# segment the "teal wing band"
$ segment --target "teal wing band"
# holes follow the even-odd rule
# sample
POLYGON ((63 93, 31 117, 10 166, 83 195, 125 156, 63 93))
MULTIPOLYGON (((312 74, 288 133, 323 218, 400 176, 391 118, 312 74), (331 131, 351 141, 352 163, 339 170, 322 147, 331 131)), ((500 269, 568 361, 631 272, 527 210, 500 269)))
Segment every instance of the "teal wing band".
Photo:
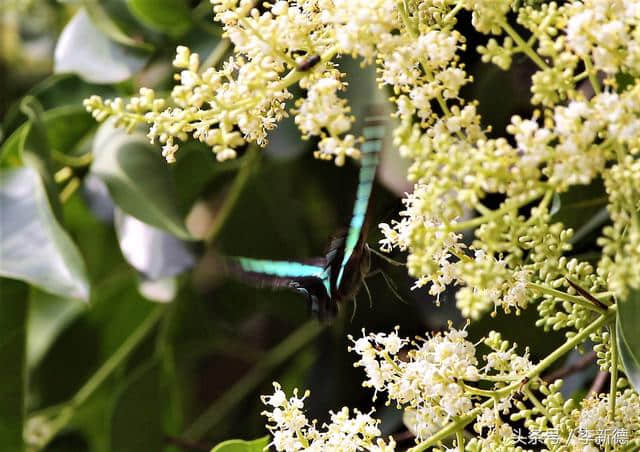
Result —
POLYGON ((358 243, 365 218, 371 193, 379 159, 378 155, 382 147, 382 141, 386 129, 383 123, 364 127, 363 134, 366 140, 363 144, 362 149, 361 165, 359 173, 359 181, 355 203, 349 228, 345 242, 343 257, 336 282, 336 286, 340 287, 345 268, 355 249, 358 243))
POLYGON ((329 270, 321 266, 312 265, 294 261, 278 261, 240 257, 234 258, 245 272, 261 274, 281 278, 298 278, 315 277, 321 279, 329 294, 330 287, 329 284, 329 270))

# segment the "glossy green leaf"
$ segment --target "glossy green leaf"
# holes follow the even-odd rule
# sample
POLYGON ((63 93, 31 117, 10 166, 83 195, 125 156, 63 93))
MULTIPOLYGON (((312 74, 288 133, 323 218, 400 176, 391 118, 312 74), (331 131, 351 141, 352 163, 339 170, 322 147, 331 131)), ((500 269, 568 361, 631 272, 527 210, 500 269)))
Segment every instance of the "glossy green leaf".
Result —
POLYGON ((271 440, 269 436, 264 437, 249 441, 241 440, 237 439, 225 441, 219 444, 212 449, 211 452, 262 452, 267 447, 271 440))
POLYGON ((3 450, 12 451, 19 451, 23 450, 22 434, 24 418, 25 384, 26 376, 25 365, 26 343, 26 329, 28 286, 21 282, 0 278, 0 342, 0 442, 3 450))
POLYGON ((47 130, 43 120, 43 114, 41 106, 33 97, 25 97, 21 103, 21 110, 30 118, 26 125, 27 129, 22 138, 18 148, 20 153, 22 162, 27 165, 35 169, 38 173, 43 183, 47 193, 52 210, 59 220, 61 217, 61 208, 58 196, 58 191, 53 176, 53 166, 51 160, 51 150, 47 134, 47 130))
POLYGON ((628 299, 617 303, 618 308, 616 325, 618 350, 626 373, 629 380, 635 389, 640 392, 640 336, 637 331, 640 331, 640 290, 637 289, 632 291, 628 299))
POLYGON ((82 9, 71 19, 62 32, 56 46, 54 58, 54 73, 75 73, 88 82, 103 84, 118 83, 130 78, 144 67, 148 59, 148 54, 130 47, 124 46, 112 40, 93 24, 86 11, 82 9))
POLYGON ((152 362, 141 366, 128 378, 116 397, 110 420, 110 450, 121 452, 162 451, 164 445, 163 420, 164 398, 162 393, 160 367, 157 361, 152 362))
MULTIPOLYGON (((78 109, 84 110, 82 104, 83 100, 95 94, 105 97, 116 97, 116 92, 111 86, 92 84, 84 81, 74 74, 53 74, 43 80, 28 91, 28 95, 35 97, 40 103, 45 111, 44 117, 45 121, 49 110, 56 109, 63 106, 73 106, 78 109)), ((3 130, 8 136, 16 130, 24 121, 24 116, 20 113, 18 101, 9 108, 2 122, 3 130)))
POLYGON ((83 305, 73 302, 67 298, 51 294, 32 288, 30 296, 30 306, 28 318, 27 363, 27 367, 31 369, 37 366, 61 332, 84 310, 83 305))
POLYGON ((137 48, 149 51, 153 48, 150 44, 144 42, 140 39, 134 39, 129 31, 124 31, 116 19, 110 14, 111 12, 108 8, 109 5, 103 0, 83 0, 82 2, 93 25, 112 40, 125 46, 137 48))
POLYGON ((143 23, 154 29, 174 35, 179 35, 185 32, 192 24, 191 11, 184 0, 128 0, 127 3, 132 14, 136 17, 143 23))
POLYGON ((168 231, 181 238, 187 239, 191 238, 185 226, 176 198, 174 180, 166 162, 157 148, 148 143, 145 138, 138 135, 128 135, 120 129, 114 129, 107 123, 99 131, 94 141, 94 161, 90 170, 106 183, 110 194, 116 204, 124 211, 142 221, 151 225, 168 231))
POLYGON ((45 110, 74 105, 79 108, 83 108, 82 103, 84 99, 94 94, 111 97, 115 96, 117 92, 113 87, 88 83, 77 76, 73 74, 52 74, 30 89, 29 94, 37 98, 45 110))
MULTIPOLYGON (((95 128, 96 124, 91 115, 86 112, 83 107, 75 105, 68 105, 46 111, 39 117, 42 124, 39 129, 44 128, 46 135, 46 141, 40 136, 39 140, 53 152, 67 155, 76 154, 78 149, 95 128)), ((30 122, 26 122, 16 129, 0 149, 0 167, 16 167, 25 165, 22 153, 29 134, 35 132, 30 122)), ((30 144, 35 144, 32 137, 30 144)))
POLYGON ((28 124, 24 124, 11 134, 5 141, 0 149, 0 167, 14 167, 23 165, 21 151, 21 145, 24 141, 29 128, 28 124))
POLYGON ((616 322, 616 338, 617 346, 621 361, 623 365, 627 378, 636 391, 640 391, 640 361, 638 357, 633 354, 620 327, 620 322, 616 322))
POLYGON ((195 261, 194 256, 182 241, 161 229, 151 226, 127 214, 116 208, 114 223, 119 242, 120 248, 126 260, 135 268, 147 278, 151 280, 157 280, 177 275, 194 265, 195 261))
POLYGON ((44 186, 38 174, 31 168, 26 167, 14 169, 5 169, 0 172, 0 217, 2 234, 0 238, 0 275, 9 278, 23 280, 39 287, 46 291, 63 296, 87 300, 89 296, 89 283, 83 259, 71 239, 55 218, 49 203, 44 186))
POLYGON ((215 156, 210 147, 203 143, 194 141, 190 141, 181 146, 180 151, 176 156, 177 158, 176 163, 171 165, 170 168, 175 178, 178 197, 182 206, 188 210, 201 194, 204 188, 211 183, 214 178, 221 175, 227 169, 237 170, 238 166, 242 162, 242 158, 235 159, 224 162, 217 162, 215 156))
POLYGON ((93 132, 97 125, 95 121, 87 111, 81 105, 64 106, 47 111, 43 116, 43 120, 45 125, 48 139, 52 151, 64 154, 74 154, 77 147, 93 132))

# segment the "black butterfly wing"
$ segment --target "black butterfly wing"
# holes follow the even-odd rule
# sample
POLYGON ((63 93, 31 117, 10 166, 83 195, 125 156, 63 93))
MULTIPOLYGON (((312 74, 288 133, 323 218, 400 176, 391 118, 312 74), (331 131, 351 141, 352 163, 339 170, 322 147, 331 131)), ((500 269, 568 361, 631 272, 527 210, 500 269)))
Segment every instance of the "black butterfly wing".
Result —
POLYGON ((315 259, 304 261, 280 261, 242 257, 228 258, 228 271, 236 278, 260 287, 285 288, 291 289, 305 295, 310 303, 312 312, 322 318, 335 315, 337 308, 332 301, 330 290, 330 273, 324 258, 315 259))
POLYGON ((371 219, 371 215, 369 207, 372 190, 384 137, 386 130, 385 124, 386 116, 371 109, 366 121, 363 131, 365 141, 362 147, 361 165, 359 172, 359 181, 356 198, 348 231, 343 240, 342 249, 333 250, 333 256, 327 255, 327 260, 335 275, 332 286, 334 296, 338 295, 338 298, 347 296, 355 290, 354 285, 359 285, 361 278, 360 269, 368 265, 363 265, 364 251, 368 229, 371 219), (338 254, 340 259, 335 260, 338 254))

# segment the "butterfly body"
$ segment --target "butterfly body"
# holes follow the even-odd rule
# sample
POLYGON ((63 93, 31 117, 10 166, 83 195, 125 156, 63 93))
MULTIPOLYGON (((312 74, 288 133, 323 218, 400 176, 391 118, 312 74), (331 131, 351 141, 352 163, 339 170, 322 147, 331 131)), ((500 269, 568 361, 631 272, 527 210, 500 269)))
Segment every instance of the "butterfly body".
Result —
POLYGON ((365 276, 369 273, 371 257, 365 242, 371 217, 368 208, 378 163, 378 154, 382 147, 382 141, 385 131, 383 124, 387 117, 379 116, 374 117, 368 116, 363 132, 365 139, 361 151, 361 164, 359 172, 359 181, 356 198, 348 231, 333 238, 328 247, 325 256, 307 261, 277 261, 242 257, 232 258, 231 268, 235 268, 234 273, 243 279, 249 280, 262 286, 281 287, 292 289, 302 294, 309 300, 312 312, 322 319, 335 316, 342 301, 354 298, 358 292, 365 276))
MULTIPOLYGON (((370 269, 371 258, 369 250, 363 241, 363 246, 355 251, 344 266, 335 264, 331 267, 333 271, 332 288, 332 298, 336 304, 340 305, 342 301, 352 299, 359 291, 365 276, 369 273, 370 269)), ((340 255, 340 263, 345 257, 340 255)))

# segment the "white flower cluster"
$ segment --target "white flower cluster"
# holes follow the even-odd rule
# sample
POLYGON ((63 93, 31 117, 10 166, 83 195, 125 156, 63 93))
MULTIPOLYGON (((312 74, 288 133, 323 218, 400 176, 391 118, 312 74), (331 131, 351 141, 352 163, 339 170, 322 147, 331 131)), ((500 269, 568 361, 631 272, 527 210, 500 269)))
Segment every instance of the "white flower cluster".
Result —
MULTIPOLYGON (((507 382, 520 380, 533 367, 526 355, 520 356, 515 353, 515 344, 509 349, 507 341, 502 341, 499 334, 492 332, 484 343, 494 350, 485 357, 486 363, 481 373, 476 356, 476 347, 466 339, 466 330, 451 329, 447 332, 412 341, 399 337, 397 329, 391 333, 369 334, 357 339, 350 338, 354 344, 350 349, 361 357, 354 365, 364 369, 366 376, 363 386, 375 389, 374 401, 378 392, 386 393, 387 403, 393 403, 411 413, 410 427, 418 441, 428 438, 448 423, 470 412, 477 405, 474 399, 478 394, 464 382, 476 382, 488 376, 494 380, 507 382), (402 348, 411 344, 410 350, 401 353, 402 348)), ((507 410, 511 405, 506 398, 495 405, 507 410)), ((489 426, 485 420, 482 426, 489 426)))
POLYGON ((302 397, 298 397, 298 392, 294 389, 294 395, 288 399, 278 383, 274 383, 274 394, 262 397, 263 403, 269 407, 271 411, 263 411, 269 422, 267 427, 273 436, 272 445, 279 451, 296 451, 300 450, 313 451, 339 450, 345 452, 365 450, 376 452, 389 452, 394 450, 395 442, 391 439, 387 442, 380 438, 381 433, 378 427, 379 421, 364 413, 354 409, 354 417, 351 416, 348 408, 344 407, 336 413, 331 412, 331 422, 318 429, 315 421, 310 423, 303 411, 305 398, 310 394, 306 392, 302 397))
MULTIPOLYGON (((400 12, 415 40, 397 48, 395 58, 382 58, 379 81, 393 86, 401 125, 394 136, 401 153, 414 161, 408 175, 415 183, 413 193, 407 195, 400 220, 380 225, 384 235, 380 248, 408 250, 408 269, 417 280, 416 287, 429 286, 429 293, 438 296, 450 284, 460 285, 456 301, 465 316, 475 318, 493 307, 520 312, 534 297, 530 282, 540 282, 557 289, 569 286, 561 279, 565 276, 581 281, 592 290, 610 291, 623 298, 631 287, 640 288, 640 279, 630 269, 638 267, 640 224, 637 220, 639 173, 636 162, 640 147, 640 5, 634 0, 590 0, 559 5, 553 2, 536 7, 526 6, 516 10, 518 23, 530 32, 528 40, 519 35, 505 18, 514 3, 509 1, 428 1, 400 12), (532 103, 541 105, 529 119, 514 115, 506 131, 512 139, 487 137, 473 103, 466 104, 457 93, 470 78, 458 62, 457 52, 465 47, 464 37, 451 28, 457 11, 463 8, 472 11, 472 25, 481 33, 504 36, 502 44, 493 37, 477 49, 483 58, 507 70, 515 54, 525 53, 539 68, 532 78, 532 103), (567 261, 562 254, 570 250, 573 231, 551 221, 551 197, 576 186, 589 184, 602 177, 606 183, 613 226, 604 230, 605 256, 596 270, 586 263, 567 261), (498 193, 506 198, 495 211, 481 203, 487 195, 498 193), (478 227, 475 240, 467 251, 460 241, 462 231, 478 227), (520 208, 538 202, 529 215, 520 215, 520 208), (429 49, 429 53, 405 50, 411 45, 429 49), (478 212, 478 218, 464 220, 470 210, 478 212), (587 281, 587 268, 599 277, 587 281)), ((551 317, 555 308, 545 311, 551 317)))
POLYGON ((640 435, 640 398, 635 391, 629 389, 616 393, 616 409, 614 418, 611 417, 610 394, 603 394, 596 396, 592 395, 582 400, 580 409, 573 410, 571 415, 575 424, 575 431, 570 440, 573 447, 620 446, 640 435), (616 438, 621 435, 625 437, 616 438))
MULTIPOLYGON (((534 375, 534 367, 528 358, 528 351, 522 356, 516 352, 517 346, 502 339, 499 333, 491 332, 483 342, 492 351, 484 357, 485 365, 480 370, 476 356, 476 346, 467 340, 467 331, 450 328, 447 332, 413 340, 400 337, 397 328, 391 333, 364 334, 359 339, 349 338, 354 344, 348 349, 360 356, 354 366, 363 368, 366 376, 363 386, 374 388, 374 402, 378 394, 384 394, 387 405, 394 404, 405 412, 405 423, 418 443, 427 439, 452 422, 468 419, 460 427, 472 422, 482 442, 490 447, 503 443, 513 444, 511 427, 502 420, 500 413, 507 415, 514 409, 512 400, 526 375, 534 375), (494 392, 469 385, 469 383, 487 382, 494 392)), ((263 413, 269 420, 267 427, 273 436, 273 444, 278 451, 317 450, 358 450, 391 451, 396 447, 393 439, 386 442, 380 438, 379 421, 355 409, 352 417, 347 407, 331 414, 331 422, 318 429, 315 421, 310 422, 302 411, 308 392, 301 397, 294 390, 294 396, 288 399, 278 383, 274 383, 275 393, 269 396, 263 396, 262 401, 271 408, 263 413)))
MULTIPOLYGON (((493 306, 518 311, 528 304, 527 280, 549 283, 556 289, 567 268, 559 267, 550 275, 550 267, 570 248, 571 231, 551 225, 550 204, 553 195, 602 179, 612 180, 613 173, 623 166, 632 172, 624 177, 629 184, 637 182, 637 167, 624 162, 636 160, 640 147, 640 7, 635 0, 591 0, 524 6, 510 0, 280 0, 259 6, 251 0, 212 0, 215 15, 234 47, 235 55, 217 68, 202 65, 198 56, 179 46, 174 64, 179 71, 170 102, 155 98, 153 91, 146 89, 127 103, 120 99, 105 101, 95 96, 85 102, 98 120, 113 116, 128 128, 142 122, 150 125, 149 138, 161 142, 166 159, 173 162, 179 142, 191 137, 209 144, 220 160, 236 157, 236 150, 247 142, 267 143, 268 135, 281 119, 292 113, 304 138, 318 137, 317 157, 343 164, 347 157, 358 158, 360 138, 349 132, 354 119, 347 103, 339 94, 347 85, 333 58, 345 53, 377 65, 379 83, 391 87, 400 123, 394 138, 402 155, 413 160, 408 177, 416 184, 399 221, 382 225, 384 250, 395 247, 409 252, 408 266, 419 287, 430 285, 429 292, 437 296, 450 284, 462 286, 457 302, 467 315, 476 317, 493 306), (539 107, 529 118, 513 117, 504 137, 491 138, 483 126, 475 103, 461 99, 461 87, 472 81, 458 55, 467 48, 466 38, 455 28, 459 11, 469 10, 476 31, 489 35, 487 43, 477 48, 483 60, 508 69, 516 55, 525 54, 538 68, 531 78, 531 102, 539 107), (484 236, 467 250, 459 243, 461 231, 482 226, 484 236), (482 203, 489 194, 499 194, 506 199, 493 211, 482 203), (288 107, 296 82, 307 92, 288 107), (508 20, 511 14, 529 36, 521 36, 508 20), (529 216, 518 214, 521 208, 539 202, 529 216), (470 211, 479 212, 476 219, 463 221, 470 211), (479 281, 478 273, 496 270, 479 281)), ((605 232, 606 256, 594 272, 602 276, 589 286, 623 297, 630 287, 640 287, 639 280, 621 270, 635 267, 640 224, 628 221, 638 200, 636 191, 625 207, 612 200, 623 198, 619 188, 607 185, 614 226, 605 232)), ((583 275, 568 273, 585 284, 583 275)))
MULTIPOLYGON (((395 1, 390 0, 346 1, 313 0, 265 2, 263 11, 252 0, 212 0, 216 20, 222 23, 225 33, 234 46, 235 55, 218 68, 201 66, 199 56, 183 46, 178 47, 174 65, 180 71, 175 78, 180 82, 171 93, 172 106, 156 105, 151 109, 134 97, 128 104, 121 99, 106 102, 96 95, 85 101, 86 107, 99 121, 114 115, 119 124, 131 127, 138 123, 150 124, 149 138, 163 143, 163 154, 170 163, 174 161, 179 142, 191 137, 210 145, 219 160, 235 158, 237 149, 249 141, 265 146, 268 134, 289 112, 286 103, 292 96, 288 88, 298 82, 308 93, 296 103, 296 121, 304 137, 320 137, 316 157, 333 160, 341 166, 347 157, 359 158, 358 139, 348 132, 354 119, 346 102, 337 95, 346 86, 332 59, 336 54, 350 54, 371 63, 379 54, 380 47, 393 49, 399 36, 400 22, 395 1)), ((438 48, 439 42, 425 42, 420 49, 430 51, 438 48)), ((439 54, 438 60, 447 57, 439 54)))
MULTIPOLYGON (((323 73, 321 77, 308 86, 307 96, 303 99, 298 99, 295 120, 305 139, 311 136, 324 136, 324 129, 329 133, 318 143, 318 150, 315 154, 316 158, 331 160, 335 159, 336 165, 340 166, 344 164, 346 156, 357 159, 360 155, 359 149, 355 148, 357 138, 350 134, 342 135, 350 130, 354 118, 347 113, 351 112, 346 100, 338 97, 338 92, 346 87, 340 80, 343 75, 334 70, 323 73)), ((302 80, 301 86, 306 87, 308 81, 302 80)))
POLYGON ((599 244, 603 247, 603 255, 599 264, 599 269, 607 279, 611 288, 625 298, 631 287, 640 288, 640 273, 637 266, 631 264, 640 262, 640 200, 640 160, 631 156, 627 156, 607 171, 605 179, 605 186, 610 199, 608 211, 613 224, 604 228, 599 244), (621 265, 628 262, 630 265, 621 265))

